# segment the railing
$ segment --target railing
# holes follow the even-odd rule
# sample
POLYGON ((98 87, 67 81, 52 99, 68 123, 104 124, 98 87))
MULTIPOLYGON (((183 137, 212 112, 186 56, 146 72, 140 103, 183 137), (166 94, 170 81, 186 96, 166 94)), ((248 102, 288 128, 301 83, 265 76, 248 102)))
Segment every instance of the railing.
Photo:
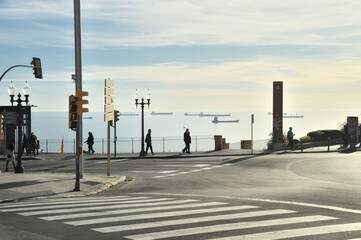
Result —
MULTIPOLYGON (((63 144, 63 153, 76 153, 76 143, 75 139, 64 139, 63 141, 60 139, 44 139, 40 141, 40 148, 43 153, 60 153, 62 144, 63 144)), ((152 137, 152 146, 154 152, 182 152, 182 150, 185 146, 184 144, 183 137, 152 137)), ((140 152, 141 148, 141 138, 117 138, 116 145, 117 153, 136 153, 140 152)), ((195 152, 200 151, 209 151, 214 150, 214 136, 192 136, 191 151, 195 152)), ((96 153, 106 153, 107 149, 107 138, 95 138, 93 148, 96 153)), ((114 153, 114 138, 111 138, 110 145, 111 149, 111 153, 114 153)), ((87 144, 83 143, 84 152, 88 150, 87 144)), ((84 141, 87 139, 83 139, 84 141)))

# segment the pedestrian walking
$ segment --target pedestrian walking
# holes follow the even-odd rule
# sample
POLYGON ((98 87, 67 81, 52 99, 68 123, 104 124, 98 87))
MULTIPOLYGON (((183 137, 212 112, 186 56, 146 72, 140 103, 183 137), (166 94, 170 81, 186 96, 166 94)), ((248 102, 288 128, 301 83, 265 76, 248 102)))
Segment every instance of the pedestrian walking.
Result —
POLYGON ((34 132, 32 132, 29 138, 29 145, 30 157, 32 152, 34 156, 36 155, 35 150, 36 152, 36 147, 37 139, 36 134, 35 136, 34 132))
POLYGON ((289 144, 288 142, 288 147, 292 148, 290 149, 292 150, 294 149, 294 145, 293 138, 295 134, 292 132, 292 127, 290 127, 288 132, 287 135, 288 140, 289 144))
POLYGON ((182 151, 184 155, 185 152, 189 154, 191 153, 190 150, 191 138, 190 133, 188 127, 184 133, 184 137, 185 147, 182 151))
POLYGON ((39 155, 40 146, 40 142, 41 141, 37 140, 36 147, 37 155, 39 155))
POLYGON ((29 141, 25 133, 23 135, 23 143, 22 141, 23 153, 27 152, 26 153, 28 157, 29 154, 29 150, 28 147, 29 145, 29 141))
POLYGON ((6 165, 5 172, 8 172, 8 167, 9 161, 11 161, 14 169, 14 173, 15 171, 15 147, 14 143, 12 143, 7 147, 6 156, 6 165))
POLYGON ((146 136, 145 141, 147 145, 146 146, 146 154, 147 154, 149 147, 150 149, 152 154, 154 155, 153 148, 152 148, 151 133, 151 129, 148 129, 148 132, 146 136))
POLYGON ((92 132, 88 132, 88 137, 85 143, 87 143, 88 147, 88 152, 89 154, 91 150, 93 154, 95 152, 93 148, 94 140, 94 136, 92 132))

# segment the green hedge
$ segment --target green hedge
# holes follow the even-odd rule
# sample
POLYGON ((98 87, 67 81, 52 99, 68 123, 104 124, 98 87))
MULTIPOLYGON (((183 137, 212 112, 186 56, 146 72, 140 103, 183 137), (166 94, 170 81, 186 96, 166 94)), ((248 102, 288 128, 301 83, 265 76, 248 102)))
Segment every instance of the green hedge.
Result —
POLYGON ((313 131, 308 133, 307 136, 311 138, 311 141, 319 141, 328 140, 328 138, 333 139, 342 138, 342 132, 339 130, 316 130, 318 131, 313 131))

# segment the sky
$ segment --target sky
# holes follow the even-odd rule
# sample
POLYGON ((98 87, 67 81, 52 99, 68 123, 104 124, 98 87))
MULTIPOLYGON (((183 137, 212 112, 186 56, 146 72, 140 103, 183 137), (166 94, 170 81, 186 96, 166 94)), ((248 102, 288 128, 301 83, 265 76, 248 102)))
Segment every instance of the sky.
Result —
MULTIPOLYGON (((218 112, 235 111, 272 111, 272 91, 273 81, 284 81, 284 111, 348 109, 359 109, 361 98, 361 0, 291 0, 151 0, 81 0, 83 90, 88 91, 89 111, 102 112, 104 108, 104 78, 114 79, 114 94, 115 108, 123 112, 135 112, 134 97, 135 89, 139 89, 140 97, 144 96, 149 88, 152 95, 150 110, 155 111, 218 112)), ((16 68, 7 73, 0 83, 0 105, 9 105, 8 87, 12 80, 19 92, 26 80, 32 88, 30 102, 38 107, 32 111, 68 111, 68 95, 74 94, 75 85, 71 78, 75 71, 74 40, 74 9, 72 0, 0 0, 0 74, 13 65, 30 64, 32 57, 40 57, 42 62, 43 79, 35 79, 30 68, 16 68)))

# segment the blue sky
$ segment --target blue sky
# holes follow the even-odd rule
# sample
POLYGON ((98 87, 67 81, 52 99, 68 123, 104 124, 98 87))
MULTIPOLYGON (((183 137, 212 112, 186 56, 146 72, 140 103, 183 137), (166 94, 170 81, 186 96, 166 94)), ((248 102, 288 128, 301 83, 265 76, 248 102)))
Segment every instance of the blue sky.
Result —
MULTIPOLYGON (((102 112, 104 101, 104 78, 112 78, 115 82, 115 108, 123 112, 135 111, 133 95, 136 88, 144 97, 148 88, 152 94, 151 111, 227 111, 272 110, 272 81, 284 81, 284 109, 291 111, 326 109, 359 109, 361 85, 361 2, 354 0, 295 0, 291 1, 279 0, 133 0, 129 1, 117 0, 81 1, 82 23, 83 89, 89 92, 89 111, 102 112)), ((0 5, 0 73, 15 64, 29 64, 33 56, 42 58, 44 79, 35 79, 30 68, 18 68, 10 71, 0 83, 0 99, 2 106, 9 103, 7 88, 12 80, 20 91, 26 79, 32 88, 30 102, 38 106, 34 111, 68 111, 68 94, 73 94, 75 87, 71 79, 74 69, 74 49, 73 0, 56 1, 50 0, 1 0, 0 5)))

